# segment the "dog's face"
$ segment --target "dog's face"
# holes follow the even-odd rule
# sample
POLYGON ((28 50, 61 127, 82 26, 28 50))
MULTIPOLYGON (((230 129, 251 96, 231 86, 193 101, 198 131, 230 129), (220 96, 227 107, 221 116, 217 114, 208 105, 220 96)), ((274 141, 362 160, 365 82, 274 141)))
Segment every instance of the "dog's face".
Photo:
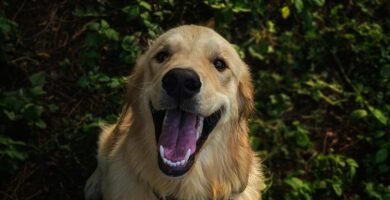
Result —
POLYGON ((172 29, 161 36, 154 42, 146 53, 139 59, 135 70, 138 74, 138 79, 133 77, 134 87, 129 86, 129 90, 138 90, 137 95, 142 98, 141 103, 137 102, 136 106, 148 108, 151 114, 155 132, 156 145, 158 153, 157 157, 160 170, 168 176, 180 176, 185 174, 196 161, 197 154, 201 153, 202 146, 207 145, 209 136, 213 134, 224 134, 214 129, 224 123, 233 121, 238 124, 241 119, 246 118, 252 107, 252 87, 248 69, 229 42, 212 30, 204 27, 196 26, 182 26, 178 28, 172 29))

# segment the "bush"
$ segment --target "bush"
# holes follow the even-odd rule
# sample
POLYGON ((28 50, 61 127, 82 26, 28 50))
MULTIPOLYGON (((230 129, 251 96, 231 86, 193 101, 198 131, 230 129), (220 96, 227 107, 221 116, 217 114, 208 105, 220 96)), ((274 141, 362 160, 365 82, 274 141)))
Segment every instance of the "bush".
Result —
POLYGON ((31 196, 37 199, 56 197, 60 194, 65 194, 62 199, 80 198, 84 182, 95 166, 96 136, 101 122, 114 122, 120 109, 126 77, 136 58, 152 40, 165 30, 181 24, 194 23, 211 25, 226 38, 234 43, 240 54, 251 67, 256 90, 255 95, 256 114, 250 121, 250 142, 264 160, 268 179, 267 191, 263 195, 264 199, 390 199, 389 166, 390 139, 389 135, 390 97, 390 44, 388 10, 390 4, 383 0, 370 1, 366 0, 335 2, 320 0, 263 1, 235 0, 175 1, 171 0, 155 1, 84 1, 80 2, 58 1, 42 1, 35 5, 33 1, 14 1, 0 0, 0 59, 1 67, 0 108, 0 147, 1 174, 5 175, 1 182, 2 194, 6 194, 6 199, 24 199, 31 196))

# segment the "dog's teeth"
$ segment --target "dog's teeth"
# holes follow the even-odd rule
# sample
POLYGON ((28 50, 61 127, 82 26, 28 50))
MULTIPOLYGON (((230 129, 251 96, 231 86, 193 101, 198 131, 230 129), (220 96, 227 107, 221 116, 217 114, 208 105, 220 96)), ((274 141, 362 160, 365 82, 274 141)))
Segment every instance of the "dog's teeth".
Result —
POLYGON ((160 145, 160 154, 161 158, 165 159, 164 158, 164 149, 162 145, 160 145))
POLYGON ((184 158, 185 162, 187 162, 189 158, 191 153, 191 149, 189 148, 187 151, 186 155, 185 156, 185 160, 184 158))
POLYGON ((203 125, 204 117, 200 116, 198 118, 197 130, 196 135, 196 139, 197 141, 200 137, 203 129, 203 125))
POLYGON ((198 127, 197 131, 196 135, 197 133, 196 137, 196 140, 198 140, 200 136, 200 132, 198 127))
POLYGON ((164 157, 164 148, 161 144, 160 146, 160 155, 164 163, 172 167, 184 166, 186 162, 187 162, 189 158, 191 153, 191 149, 189 148, 186 153, 184 160, 178 161, 172 161, 164 157))

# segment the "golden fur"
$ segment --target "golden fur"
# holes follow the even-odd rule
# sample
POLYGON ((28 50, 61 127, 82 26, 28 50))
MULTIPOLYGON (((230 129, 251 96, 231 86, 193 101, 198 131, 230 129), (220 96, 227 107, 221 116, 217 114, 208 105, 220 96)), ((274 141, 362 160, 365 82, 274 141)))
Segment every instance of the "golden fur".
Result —
POLYGON ((169 196, 179 199, 192 200, 226 199, 249 200, 257 200, 261 198, 261 192, 265 187, 259 159, 251 149, 248 139, 247 119, 253 108, 253 101, 252 96, 253 88, 248 68, 228 42, 210 28, 192 25, 185 25, 170 30, 158 38, 143 55, 139 57, 133 72, 128 81, 125 103, 119 121, 114 125, 104 127, 98 143, 98 167, 86 183, 85 194, 87 199, 95 199, 100 197, 111 200, 134 199, 138 200, 151 199, 157 199, 155 192, 162 197, 169 196), (157 164, 157 159, 158 154, 150 105, 156 108, 160 106, 158 100, 162 91, 161 80, 167 71, 178 66, 182 66, 194 70, 199 76, 203 83, 199 98, 201 115, 208 116, 224 105, 224 111, 219 122, 213 130, 195 158, 195 162, 189 171, 181 177, 170 177, 162 173, 157 164), (174 52, 167 62, 162 65, 152 61, 155 55, 168 42, 174 52), (224 58, 229 68, 222 72, 217 71, 210 60, 215 54, 224 58))

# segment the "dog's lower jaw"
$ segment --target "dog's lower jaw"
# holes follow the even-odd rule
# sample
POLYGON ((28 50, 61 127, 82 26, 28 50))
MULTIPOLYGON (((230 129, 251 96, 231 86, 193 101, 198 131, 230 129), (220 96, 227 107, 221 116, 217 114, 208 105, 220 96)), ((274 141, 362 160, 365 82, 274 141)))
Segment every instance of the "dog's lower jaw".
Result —
POLYGON ((158 164, 162 172, 168 176, 176 177, 185 175, 191 168, 194 162, 195 157, 199 152, 206 140, 220 120, 224 108, 219 109, 209 116, 205 117, 196 114, 190 113, 180 110, 166 110, 156 111, 151 106, 151 110, 153 118, 158 154, 157 153, 158 164), (172 159, 166 156, 170 155, 172 159), (166 148, 169 150, 167 154, 166 148))

